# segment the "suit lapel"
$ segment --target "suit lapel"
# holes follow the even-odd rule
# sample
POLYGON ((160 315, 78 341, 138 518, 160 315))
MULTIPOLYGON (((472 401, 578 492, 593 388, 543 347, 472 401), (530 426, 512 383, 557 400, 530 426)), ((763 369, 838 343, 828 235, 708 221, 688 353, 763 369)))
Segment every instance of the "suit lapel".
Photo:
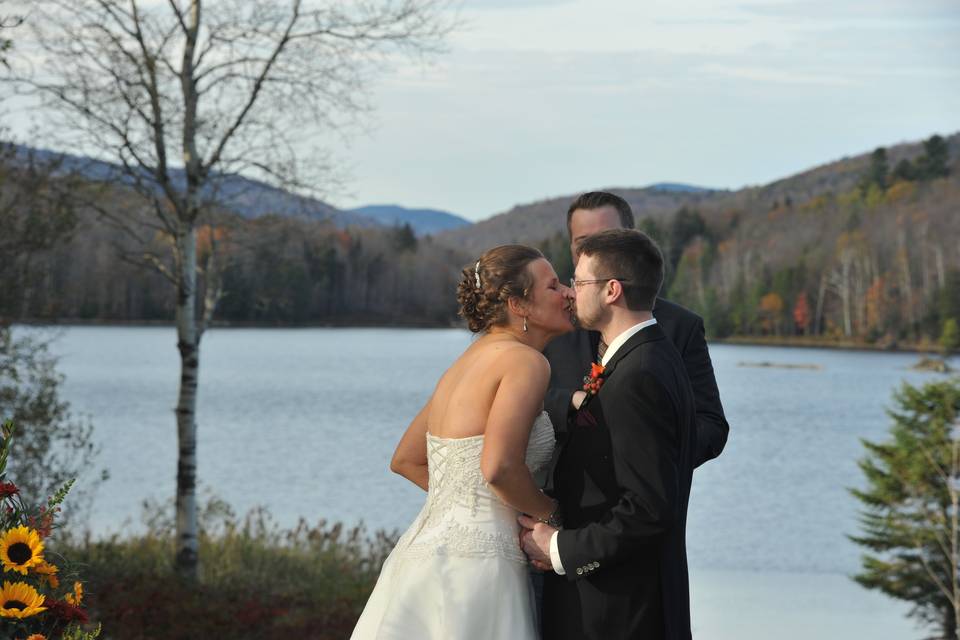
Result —
POLYGON ((665 335, 658 324, 654 324, 639 331, 628 339, 616 352, 604 368, 604 377, 608 378, 612 374, 616 367, 628 354, 639 346, 645 343, 654 341, 664 339, 665 335))

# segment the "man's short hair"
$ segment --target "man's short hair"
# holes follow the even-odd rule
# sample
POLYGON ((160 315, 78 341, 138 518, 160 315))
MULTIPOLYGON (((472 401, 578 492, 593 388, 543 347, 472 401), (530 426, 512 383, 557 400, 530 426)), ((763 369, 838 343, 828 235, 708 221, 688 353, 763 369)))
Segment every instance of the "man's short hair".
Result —
POLYGON ((607 206, 613 206, 619 214, 621 227, 627 229, 633 229, 635 224, 632 210, 628 203, 622 198, 612 193, 600 191, 582 193, 570 204, 567 214, 567 222, 568 236, 571 232, 571 220, 574 212, 579 209, 592 210, 607 206))
POLYGON ((611 229, 586 237, 578 248, 578 255, 595 257, 597 268, 594 277, 616 279, 621 282, 627 307, 632 311, 652 311, 664 279, 664 262, 662 252, 656 243, 647 235, 639 231, 631 229, 611 229))

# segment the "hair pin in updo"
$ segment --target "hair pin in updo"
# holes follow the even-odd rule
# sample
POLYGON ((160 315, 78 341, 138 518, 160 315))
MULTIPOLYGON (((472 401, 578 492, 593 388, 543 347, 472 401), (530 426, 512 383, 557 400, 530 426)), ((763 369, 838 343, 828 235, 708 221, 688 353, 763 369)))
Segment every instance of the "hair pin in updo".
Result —
POLYGON ((482 285, 481 286, 481 281, 479 272, 480 260, 478 260, 475 266, 475 281, 476 289, 480 289, 482 285))

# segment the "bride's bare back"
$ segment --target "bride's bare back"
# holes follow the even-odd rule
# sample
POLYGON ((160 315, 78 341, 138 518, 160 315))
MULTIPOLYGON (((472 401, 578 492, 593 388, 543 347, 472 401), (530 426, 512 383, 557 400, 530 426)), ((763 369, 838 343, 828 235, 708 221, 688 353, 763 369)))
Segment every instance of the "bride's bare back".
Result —
POLYGON ((484 479, 501 500, 521 512, 545 518, 553 512, 554 502, 540 492, 524 462, 532 426, 542 407, 550 375, 549 364, 541 353, 508 333, 486 333, 466 350, 441 377, 431 398, 411 423, 398 445, 390 467, 427 491, 429 480, 426 439, 428 434, 436 437, 455 439, 484 436, 480 466, 484 479))
MULTIPOLYGON (((505 376, 521 368, 533 367, 543 357, 530 347, 508 337, 500 337, 487 335, 471 345, 440 378, 434 392, 427 417, 427 432, 439 438, 466 438, 485 434, 490 411, 505 376)), ((509 390, 503 389, 510 396, 509 390)))

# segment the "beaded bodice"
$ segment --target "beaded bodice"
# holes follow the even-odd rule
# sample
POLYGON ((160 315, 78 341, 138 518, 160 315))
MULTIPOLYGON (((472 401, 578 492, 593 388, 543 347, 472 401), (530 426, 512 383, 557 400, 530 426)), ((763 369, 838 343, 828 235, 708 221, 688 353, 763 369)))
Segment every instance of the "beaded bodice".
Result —
MULTIPOLYGON (((406 556, 442 554, 462 556, 488 556, 497 555, 523 563, 527 561, 517 543, 518 524, 516 511, 501 502, 487 485, 480 470, 480 461, 484 439, 483 435, 457 439, 440 438, 427 433, 429 488, 426 503, 415 521, 397 543, 396 552, 406 556)), ((532 427, 525 458, 527 465, 534 474, 550 462, 554 447, 554 430, 545 411, 537 417, 532 427)))

